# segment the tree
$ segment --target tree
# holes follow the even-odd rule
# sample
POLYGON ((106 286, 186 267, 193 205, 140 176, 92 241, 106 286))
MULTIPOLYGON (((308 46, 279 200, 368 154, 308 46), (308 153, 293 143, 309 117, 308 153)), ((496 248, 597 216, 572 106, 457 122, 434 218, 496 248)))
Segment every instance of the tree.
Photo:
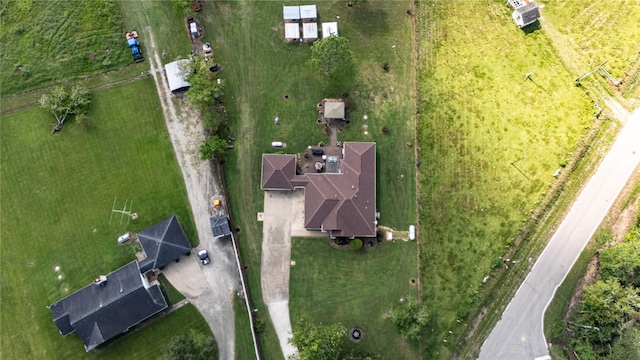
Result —
POLYGON ((199 360, 218 359, 218 354, 217 345, 214 339, 192 329, 188 333, 174 336, 169 344, 165 348, 163 353, 159 360, 173 360, 177 359, 186 360, 199 360))
POLYGON ((312 53, 311 58, 308 63, 322 75, 334 79, 354 72, 354 67, 353 56, 349 46, 349 39, 338 36, 329 36, 329 37, 316 41, 311 48, 312 53))
POLYGON ((408 298, 403 305, 391 311, 390 317, 392 321, 397 328, 401 336, 411 341, 419 341, 427 329, 428 322, 430 317, 426 307, 419 305, 416 299, 408 298))
POLYGON ((611 353, 610 360, 617 360, 640 359, 640 330, 636 328, 629 328, 625 329, 618 340, 613 345, 611 353))
POLYGON ((182 71, 186 72, 186 79, 191 85, 187 93, 187 100, 191 106, 199 110, 204 111, 215 105, 216 101, 219 101, 223 94, 223 82, 216 77, 214 73, 208 69, 212 64, 208 63, 202 54, 195 55, 182 71))
POLYGON ((291 344, 295 345, 298 350, 298 357, 294 359, 305 360, 336 360, 340 359, 343 343, 347 333, 347 329, 338 323, 326 325, 314 323, 309 316, 303 315, 298 321, 293 331, 293 337, 289 340, 291 344))
POLYGON ((85 114, 90 101, 89 94, 87 90, 79 86, 73 86, 69 92, 62 86, 56 86, 49 95, 43 94, 39 100, 40 106, 53 114, 57 122, 55 130, 57 131, 61 129, 65 121, 69 116, 81 114, 85 114))
POLYGON ((605 280, 616 278, 623 286, 629 286, 640 287, 640 241, 629 238, 626 242, 604 250, 600 253, 599 262, 602 278, 605 280))
POLYGON ((598 333, 593 335, 592 339, 596 339, 602 342, 610 342, 613 335, 617 334, 619 325, 627 321, 630 315, 635 314, 640 306, 640 297, 634 287, 622 287, 617 279, 610 279, 605 281, 599 280, 593 284, 585 287, 580 308, 581 317, 580 322, 585 325, 594 326, 599 328, 598 333))
POLYGON ((200 148, 201 156, 202 160, 209 160, 214 158, 219 157, 223 154, 227 146, 227 141, 221 138, 216 135, 207 138, 203 144, 201 144, 200 148))

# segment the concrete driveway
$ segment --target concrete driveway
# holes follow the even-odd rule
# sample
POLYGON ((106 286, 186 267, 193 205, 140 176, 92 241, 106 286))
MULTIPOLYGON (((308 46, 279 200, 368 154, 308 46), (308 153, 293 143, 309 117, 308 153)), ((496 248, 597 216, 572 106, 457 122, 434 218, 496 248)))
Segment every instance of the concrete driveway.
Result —
POLYGON ((264 214, 261 271, 261 284, 263 300, 268 308, 271 319, 277 333, 281 349, 286 358, 297 353, 297 349, 288 342, 292 335, 288 304, 289 294, 289 278, 291 243, 291 220, 293 192, 287 191, 264 191, 264 214))
POLYGON ((544 313, 557 288, 562 282, 633 172, 640 163, 640 107, 630 116, 609 152, 605 157, 594 175, 584 188, 528 275, 489 336, 481 348, 479 359, 508 359, 512 360, 527 359, 550 359, 546 341, 543 332, 543 319, 544 313))
POLYGON ((264 191, 264 198, 263 236, 261 270, 261 284, 263 299, 268 308, 270 316, 275 328, 283 354, 286 358, 297 353, 297 349, 288 342, 292 335, 292 329, 290 319, 288 303, 289 297, 289 280, 291 260, 291 237, 325 237, 327 234, 314 231, 307 231, 304 227, 304 192, 301 188, 294 191, 264 191))

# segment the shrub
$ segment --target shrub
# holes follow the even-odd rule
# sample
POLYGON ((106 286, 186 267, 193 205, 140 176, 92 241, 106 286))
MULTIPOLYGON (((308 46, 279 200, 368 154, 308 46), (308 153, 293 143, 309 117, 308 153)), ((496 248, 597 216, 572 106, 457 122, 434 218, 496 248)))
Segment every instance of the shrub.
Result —
POLYGON ((359 250, 363 248, 363 241, 360 239, 356 238, 349 243, 350 247, 354 250, 359 250))

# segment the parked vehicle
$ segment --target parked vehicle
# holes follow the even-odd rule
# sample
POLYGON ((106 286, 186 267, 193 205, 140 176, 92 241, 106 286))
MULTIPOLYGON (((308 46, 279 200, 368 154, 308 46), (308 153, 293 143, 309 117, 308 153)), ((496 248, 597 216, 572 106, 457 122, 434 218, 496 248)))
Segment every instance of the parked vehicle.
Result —
POLYGON ((137 31, 133 30, 129 32, 126 32, 125 36, 129 47, 136 63, 144 61, 138 40, 137 41, 138 36, 137 31))
POLYGON ((208 253, 206 249, 205 249, 198 251, 198 257, 202 264, 205 265, 209 264, 210 263, 210 259, 208 253))

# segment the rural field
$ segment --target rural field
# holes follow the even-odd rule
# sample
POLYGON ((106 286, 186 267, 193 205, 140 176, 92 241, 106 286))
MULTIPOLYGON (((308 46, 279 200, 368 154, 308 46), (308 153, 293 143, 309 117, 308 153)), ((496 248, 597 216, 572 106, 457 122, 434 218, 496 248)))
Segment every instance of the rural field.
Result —
POLYGON ((639 75, 640 65, 640 25, 637 20, 640 16, 640 3, 633 0, 619 0, 615 1, 593 0, 582 2, 549 0, 542 2, 546 5, 543 11, 546 19, 543 24, 544 31, 552 40, 558 54, 567 68, 577 77, 592 71, 593 75, 586 77, 583 81, 590 86, 596 82, 609 93, 619 92, 625 100, 621 102, 631 110, 640 105, 640 79, 639 75), (597 67, 604 64, 605 69, 617 80, 621 80, 622 84, 618 88, 614 87, 601 71, 594 71, 597 67))
POLYGON ((31 88, 85 74, 103 72, 130 64, 131 55, 124 41, 124 26, 116 4, 111 1, 94 1, 90 2, 68 1, 42 1, 24 0, 22 1, 4 1, 0 7, 2 22, 0 29, 0 73, 2 73, 0 85, 0 94, 5 95, 24 91, 31 88))
MULTIPOLYGON (((197 241, 185 189, 167 133, 152 79, 148 78, 93 93, 89 113, 90 125, 86 130, 71 122, 58 135, 50 136, 50 127, 53 117, 46 111, 36 107, 3 116, 0 125, 0 171, 2 175, 0 198, 2 210, 1 274, 2 292, 2 357, 15 358, 43 357, 63 359, 97 356, 85 353, 77 336, 62 337, 52 321, 50 312, 46 306, 91 282, 96 275, 107 273, 133 260, 133 255, 128 246, 118 246, 115 240, 124 231, 139 231, 173 214, 177 215, 188 237, 194 245, 197 241), (116 214, 110 224, 111 208, 117 196, 116 207, 122 208, 126 199, 133 202, 133 210, 139 214, 139 219, 128 223, 116 214), (60 266, 60 272, 54 272, 54 266, 60 266)), ((166 342, 175 334, 162 325, 139 333, 160 343, 166 342)), ((173 328, 207 327, 197 313, 173 320, 173 328)), ((137 353, 143 358, 155 358, 163 348, 142 346, 128 349, 128 354, 137 353)), ((180 316, 176 313, 169 315, 168 319, 180 316)), ((111 346, 104 353, 110 353, 111 346)))
MULTIPOLYGON (((287 43, 283 42, 282 3, 216 2, 211 13, 205 7, 198 16, 204 19, 205 39, 213 44, 215 61, 224 66, 221 75, 226 85, 224 100, 228 112, 230 133, 237 137, 236 148, 228 154, 224 168, 234 222, 243 230, 238 234, 243 258, 247 266, 248 281, 259 319, 269 323, 260 293, 261 225, 256 219, 256 213, 262 211, 263 193, 260 189, 261 153, 275 151, 269 146, 273 140, 287 142, 286 153, 302 152, 307 146, 329 141, 329 137, 316 122, 318 116, 316 105, 324 97, 344 97, 349 108, 347 113, 352 122, 337 134, 340 141, 375 141, 377 145, 377 206, 381 214, 381 224, 403 230, 416 221, 414 135, 414 107, 412 65, 412 47, 411 2, 357 2, 351 9, 342 1, 318 2, 318 21, 338 21, 340 35, 349 39, 358 72, 351 83, 330 83, 313 73, 306 63, 311 53, 309 44, 287 43), (274 116, 280 117, 280 125, 274 126, 274 116), (388 125, 389 132, 384 135, 380 129, 388 125), (385 72, 382 67, 385 62, 389 64, 389 71, 385 72)), ((264 355, 269 358, 282 358, 275 334, 269 324, 261 335, 264 355)), ((392 263, 410 256, 414 262, 418 254, 410 251, 393 252, 382 246, 378 251, 392 263)), ((314 280, 318 286, 329 285, 333 280, 332 274, 314 274, 314 280)), ((360 318, 369 312, 353 303, 345 305, 354 311, 353 318, 360 318)), ((329 306, 311 315, 318 322, 334 311, 329 306)), ((297 272, 291 276, 291 292, 298 293, 295 284, 300 284, 302 275, 297 272)), ((380 322, 372 322, 372 333, 389 330, 380 322)), ((399 269, 389 276, 401 276, 406 285, 410 276, 399 269)), ((361 285, 364 291, 370 291, 370 284, 357 282, 356 293, 361 285)), ((291 310, 292 322, 301 315, 296 307, 291 310)), ((299 242, 321 241, 309 247, 326 245, 326 241, 304 239, 299 242)), ((379 303, 380 310, 394 305, 379 303)), ((406 351, 415 353, 416 349, 408 346, 406 351)), ((298 261, 306 262, 307 252, 298 261)))
POLYGON ((490 286, 494 268, 505 269, 504 276, 529 266, 527 257, 506 265, 501 258, 512 246, 525 221, 538 205, 555 180, 552 174, 572 160, 572 153, 581 143, 581 137, 594 125, 593 114, 595 110, 584 90, 574 86, 575 75, 565 68, 544 28, 520 30, 511 22, 511 9, 500 2, 489 2, 471 8, 460 2, 426 2, 420 3, 418 27, 420 56, 418 66, 420 168, 419 179, 419 212, 422 246, 423 301, 430 303, 436 325, 425 344, 425 356, 432 358, 454 357, 469 336, 474 336, 473 322, 481 307, 496 299, 494 293, 482 291, 486 275, 490 286))

